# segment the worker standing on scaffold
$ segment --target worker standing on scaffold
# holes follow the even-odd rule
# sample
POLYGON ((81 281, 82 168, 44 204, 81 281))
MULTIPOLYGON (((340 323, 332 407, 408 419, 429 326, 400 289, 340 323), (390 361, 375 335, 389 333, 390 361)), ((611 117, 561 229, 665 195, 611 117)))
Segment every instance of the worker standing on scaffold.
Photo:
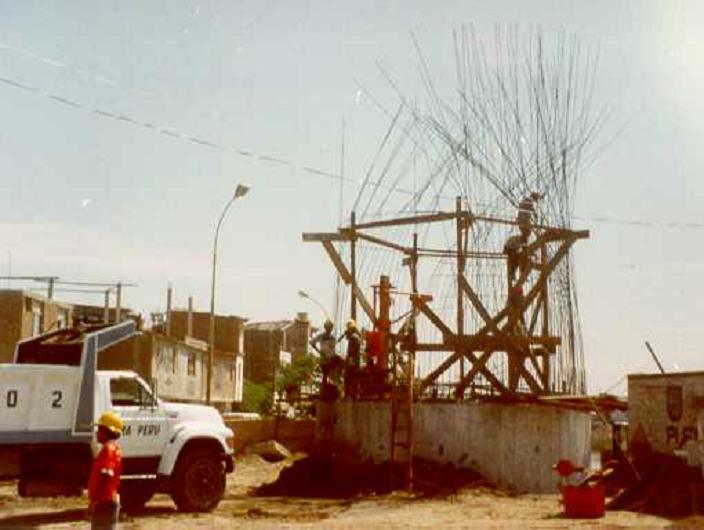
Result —
POLYGON ((358 397, 359 389, 359 385, 361 353, 361 336, 357 328, 356 322, 351 318, 347 323, 345 332, 338 340, 339 343, 344 337, 347 341, 347 355, 345 361, 345 396, 354 398, 358 397))
POLYGON ((335 351, 337 340, 333 332, 334 324, 330 319, 326 319, 324 326, 324 330, 314 336, 310 342, 311 347, 320 355, 320 363, 322 374, 322 386, 325 387, 328 383, 328 378, 332 369, 338 364, 335 361, 336 356, 335 351))

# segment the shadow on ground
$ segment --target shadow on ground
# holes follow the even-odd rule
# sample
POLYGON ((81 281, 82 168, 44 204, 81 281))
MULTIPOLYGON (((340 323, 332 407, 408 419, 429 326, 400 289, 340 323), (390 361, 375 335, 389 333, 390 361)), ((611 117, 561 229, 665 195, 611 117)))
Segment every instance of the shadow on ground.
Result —
POLYGON ((71 509, 67 510, 13 515, 4 517, 0 517, 0 528, 32 529, 39 528, 43 525, 65 523, 78 522, 85 521, 85 509, 71 509))
MULTIPOLYGON (((45 525, 59 524, 64 523, 77 523, 86 521, 86 509, 69 509, 67 510, 44 512, 38 512, 27 514, 22 514, 0 517, 0 528, 5 529, 38 529, 45 525)), ((155 506, 157 507, 146 507, 142 510, 132 515, 126 516, 121 515, 121 520, 126 517, 128 520, 135 519, 173 514, 175 510, 172 508, 155 506)))

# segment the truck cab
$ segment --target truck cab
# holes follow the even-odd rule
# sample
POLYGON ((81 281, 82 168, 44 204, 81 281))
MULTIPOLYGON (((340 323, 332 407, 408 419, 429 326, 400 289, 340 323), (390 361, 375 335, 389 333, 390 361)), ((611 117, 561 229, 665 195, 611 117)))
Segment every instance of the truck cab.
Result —
POLYGON ((80 494, 86 483, 92 457, 99 448, 93 436, 94 422, 105 410, 113 410, 123 418, 125 426, 119 441, 123 456, 123 469, 120 493, 124 508, 129 511, 140 507, 157 491, 168 492, 182 511, 210 511, 218 505, 224 491, 226 473, 233 472, 233 434, 214 408, 198 405, 167 403, 160 400, 140 375, 130 371, 99 371, 95 369, 100 351, 135 334, 134 322, 127 322, 114 326, 102 326, 79 330, 62 330, 21 342, 16 350, 14 363, 0 365, 0 477, 19 479, 19 494, 27 496, 80 494))

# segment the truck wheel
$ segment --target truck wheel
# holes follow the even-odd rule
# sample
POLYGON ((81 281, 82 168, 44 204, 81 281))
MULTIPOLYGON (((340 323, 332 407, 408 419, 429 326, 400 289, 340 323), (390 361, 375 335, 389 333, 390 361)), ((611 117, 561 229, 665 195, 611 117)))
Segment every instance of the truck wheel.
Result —
POLYGON ((210 512, 218 505, 224 493, 225 485, 225 475, 223 466, 218 457, 209 452, 203 451, 195 451, 184 455, 179 461, 173 479, 171 496, 180 511, 189 512, 210 512))
POLYGON ((121 509, 128 513, 132 513, 140 511, 144 508, 145 504, 149 501, 155 492, 156 486, 155 481, 139 480, 123 480, 120 485, 120 497, 121 509))

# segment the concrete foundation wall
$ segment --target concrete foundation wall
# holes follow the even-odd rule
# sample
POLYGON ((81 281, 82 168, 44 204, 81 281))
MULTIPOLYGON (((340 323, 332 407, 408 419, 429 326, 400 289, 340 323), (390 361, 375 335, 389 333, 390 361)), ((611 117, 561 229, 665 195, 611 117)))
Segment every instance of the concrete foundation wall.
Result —
MULTIPOLYGON (((545 405, 519 404, 504 404, 480 402, 438 403, 420 402, 414 407, 415 456, 442 463, 451 463, 458 467, 470 467, 480 472, 491 482, 518 492, 552 493, 556 491, 558 479, 551 466, 560 459, 568 459, 577 464, 588 465, 590 458, 591 421, 588 413, 545 405)), ((371 460, 377 463, 388 460, 390 452, 390 404, 386 402, 344 401, 332 405, 333 441, 348 446, 361 460, 371 460)))

